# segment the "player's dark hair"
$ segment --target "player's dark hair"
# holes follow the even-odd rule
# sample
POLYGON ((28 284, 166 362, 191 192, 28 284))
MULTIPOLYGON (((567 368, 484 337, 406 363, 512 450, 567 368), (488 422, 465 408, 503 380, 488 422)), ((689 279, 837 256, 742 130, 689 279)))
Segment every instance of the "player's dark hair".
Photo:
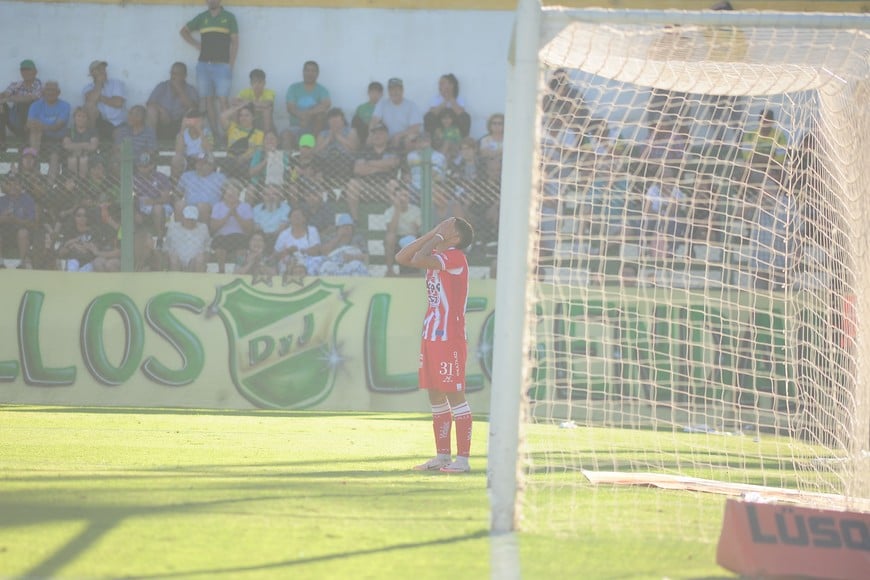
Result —
POLYGON ((261 69, 254 69, 249 73, 249 78, 252 82, 256 80, 265 81, 266 79, 266 73, 261 69))
POLYGON ((472 244, 474 239, 474 234, 473 229, 470 223, 464 219, 458 217, 454 219, 454 227, 461 238, 455 247, 461 250, 464 250, 472 244))

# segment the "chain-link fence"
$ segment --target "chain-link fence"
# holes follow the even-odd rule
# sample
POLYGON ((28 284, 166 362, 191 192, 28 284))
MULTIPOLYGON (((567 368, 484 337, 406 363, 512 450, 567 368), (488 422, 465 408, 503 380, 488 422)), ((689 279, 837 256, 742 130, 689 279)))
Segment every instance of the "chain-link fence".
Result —
POLYGON ((478 143, 472 139, 450 150, 434 148, 428 134, 395 148, 376 128, 365 145, 343 146, 327 130, 321 136, 261 134, 221 148, 202 138, 193 146, 186 137, 181 148, 167 142, 154 149, 127 138, 117 145, 73 149, 44 147, 38 152, 27 147, 10 148, 1 159, 5 167, 0 204, 0 241, 4 267, 78 271, 165 271, 222 272, 261 275, 358 275, 381 276, 420 275, 399 269, 392 259, 401 246, 449 216, 465 216, 476 228, 476 242, 469 252, 472 275, 479 278, 494 276, 498 218, 500 157, 478 160, 478 143))

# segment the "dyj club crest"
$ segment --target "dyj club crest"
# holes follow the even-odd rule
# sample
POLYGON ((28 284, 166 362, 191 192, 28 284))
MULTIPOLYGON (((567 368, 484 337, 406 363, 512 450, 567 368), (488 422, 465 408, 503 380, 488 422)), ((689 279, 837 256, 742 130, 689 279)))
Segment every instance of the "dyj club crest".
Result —
POLYGON ((211 311, 218 314, 226 326, 229 342, 231 376, 240 393, 257 406, 263 408, 296 409, 312 407, 325 399, 331 392, 341 360, 336 341, 336 334, 339 321, 350 306, 342 286, 317 280, 297 291, 288 294, 258 291, 240 278, 219 288, 211 311))

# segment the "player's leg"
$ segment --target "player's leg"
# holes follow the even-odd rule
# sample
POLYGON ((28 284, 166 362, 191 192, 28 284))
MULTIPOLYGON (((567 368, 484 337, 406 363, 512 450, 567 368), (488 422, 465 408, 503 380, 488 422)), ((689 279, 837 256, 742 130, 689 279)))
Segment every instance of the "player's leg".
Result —
POLYGON ((441 472, 454 473, 464 473, 470 471, 469 461, 473 419, 471 411, 464 392, 451 392, 445 394, 451 410, 455 427, 457 447, 457 458, 449 465, 441 468, 441 472))
POLYGON ((450 464, 452 459, 451 440, 452 415, 446 394, 437 389, 437 360, 432 357, 429 351, 430 344, 426 341, 422 341, 418 374, 420 387, 427 390, 433 418, 433 428, 436 450, 436 456, 421 464, 414 467, 415 470, 437 470, 450 464))
POLYGON ((444 392, 450 406, 455 426, 457 449, 457 458, 449 465, 440 470, 449 473, 464 473, 470 471, 469 461, 472 432, 472 413, 465 395, 465 372, 467 347, 464 342, 459 344, 445 344, 446 348, 441 359, 447 364, 442 364, 444 383, 444 392))

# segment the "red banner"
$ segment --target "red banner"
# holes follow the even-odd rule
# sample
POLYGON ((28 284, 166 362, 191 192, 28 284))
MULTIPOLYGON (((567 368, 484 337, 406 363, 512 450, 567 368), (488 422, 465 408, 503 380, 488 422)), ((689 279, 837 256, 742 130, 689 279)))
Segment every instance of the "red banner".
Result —
POLYGON ((864 580, 870 577, 870 514, 853 512, 822 510, 783 504, 756 503, 728 499, 726 506, 724 520, 717 551, 717 564, 745 576, 772 578, 783 577, 806 577, 845 580, 864 580))

